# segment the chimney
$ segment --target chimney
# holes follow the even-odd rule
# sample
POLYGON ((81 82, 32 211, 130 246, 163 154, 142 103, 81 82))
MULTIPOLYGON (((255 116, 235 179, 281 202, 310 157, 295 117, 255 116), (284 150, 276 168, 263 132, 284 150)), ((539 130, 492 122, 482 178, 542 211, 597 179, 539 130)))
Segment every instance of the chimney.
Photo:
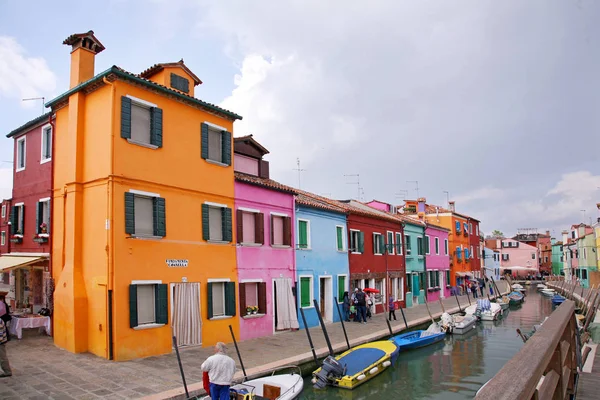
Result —
POLYGON ((550 236, 550 231, 548 230, 546 230, 546 236, 550 236))
POLYGON ((449 208, 451 212, 455 212, 455 201, 449 201, 448 204, 449 204, 449 208))
POLYGON ((98 39, 94 36, 94 32, 90 30, 86 33, 76 34, 71 35, 63 41, 63 44, 72 46, 71 56, 70 77, 70 89, 94 77, 94 72, 95 56, 105 49, 98 39))
POLYGON ((426 199, 423 197, 417 199, 417 212, 422 213, 426 212, 425 211, 426 199))

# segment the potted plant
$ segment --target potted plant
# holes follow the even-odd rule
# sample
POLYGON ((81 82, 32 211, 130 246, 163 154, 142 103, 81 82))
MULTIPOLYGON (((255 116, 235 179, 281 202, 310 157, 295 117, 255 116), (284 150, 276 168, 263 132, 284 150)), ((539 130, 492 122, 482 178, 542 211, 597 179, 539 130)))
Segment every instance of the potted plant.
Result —
POLYGON ((47 225, 45 222, 43 223, 39 226, 40 230, 40 233, 43 234, 47 234, 47 225))
POLYGON ((259 310, 258 306, 252 306, 252 314, 257 314, 258 312, 258 308, 259 310))
POLYGON ((247 306, 246 309, 247 315, 248 315, 252 314, 253 308, 253 306, 247 306))

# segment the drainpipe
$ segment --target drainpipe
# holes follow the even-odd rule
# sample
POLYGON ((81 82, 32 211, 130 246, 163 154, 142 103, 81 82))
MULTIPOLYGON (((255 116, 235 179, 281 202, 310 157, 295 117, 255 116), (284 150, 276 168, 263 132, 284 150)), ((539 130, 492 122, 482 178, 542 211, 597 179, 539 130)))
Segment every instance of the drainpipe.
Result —
MULTIPOLYGON (((53 120, 53 116, 52 112, 49 116, 49 121, 48 121, 51 126, 52 131, 51 142, 51 173, 50 182, 51 198, 49 206, 50 220, 49 232, 48 241, 49 252, 48 263, 48 268, 50 275, 50 279, 53 279, 52 257, 53 239, 53 223, 52 223, 54 204, 54 179, 55 157, 55 139, 56 133, 55 124, 53 120)), ((54 316, 53 311, 50 316, 51 321, 50 326, 50 335, 53 335, 54 321, 54 316)), ((64 231, 64 225, 63 228, 64 231)))

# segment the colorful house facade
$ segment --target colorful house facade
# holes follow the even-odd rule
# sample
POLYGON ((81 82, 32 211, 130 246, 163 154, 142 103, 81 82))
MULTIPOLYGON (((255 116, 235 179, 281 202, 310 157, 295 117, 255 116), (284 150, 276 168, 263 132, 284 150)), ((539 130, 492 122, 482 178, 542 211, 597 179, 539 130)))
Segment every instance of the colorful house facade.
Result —
POLYGON ((425 265, 427 280, 427 301, 436 301, 450 296, 450 270, 448 248, 448 229, 428 223, 425 229, 425 265))
POLYGON ((415 304, 424 304, 428 281, 426 278, 425 262, 426 248, 425 223, 409 217, 403 218, 404 238, 404 247, 406 263, 407 298, 406 303, 407 307, 411 307, 415 304))
POLYGON ((578 268, 575 270, 576 276, 579 280, 581 285, 586 288, 590 287, 590 272, 597 271, 596 241, 593 228, 584 224, 580 224, 576 229, 578 230, 577 247, 577 252, 579 256, 578 264, 578 268))
POLYGON ((69 36, 63 43, 71 47, 71 81, 69 90, 47 103, 56 115, 54 156, 53 215, 52 271, 55 282, 54 305, 54 341, 57 346, 72 352, 89 352, 108 359, 127 360, 172 352, 172 335, 178 336, 178 344, 210 346, 219 341, 227 341, 228 325, 239 335, 235 236, 233 146, 233 124, 240 116, 194 97, 194 88, 201 82, 183 62, 157 64, 138 75, 114 66, 96 75, 94 69, 95 56, 105 48, 91 32, 69 36))
POLYGON ((501 274, 500 267, 500 252, 484 246, 483 250, 484 260, 484 272, 485 276, 489 279, 493 278, 497 282, 500 278, 501 274))
POLYGON ((564 269, 563 245, 562 241, 557 241, 553 238, 552 249, 552 274, 558 276, 564 274, 563 267, 564 269))
POLYGON ((341 207, 336 206, 326 199, 303 191, 298 191, 296 198, 296 229, 300 239, 296 247, 296 261, 298 304, 298 314, 302 310, 306 319, 306 326, 300 317, 299 322, 301 328, 319 326, 319 321, 313 300, 317 300, 320 312, 325 322, 339 322, 338 306, 342 312, 344 291, 350 291, 350 278, 348 252, 348 227, 346 221, 346 211, 341 207), (337 298, 338 305, 334 304, 337 298))
POLYGON ((469 232, 469 255, 470 259, 469 264, 470 270, 474 277, 481 277, 481 251, 480 236, 479 227, 480 221, 474 218, 469 216, 468 218, 469 232))
POLYGON ((513 239, 502 239, 500 252, 501 256, 500 264, 502 269, 504 269, 503 273, 508 272, 507 269, 514 275, 523 276, 528 274, 535 275, 539 272, 539 252, 537 246, 532 246, 522 242, 517 241, 513 239))
POLYGON ((295 213, 294 206, 294 192, 289 188, 269 179, 269 173, 263 157, 269 152, 250 136, 234 139, 235 201, 237 246, 236 250, 238 279, 240 338, 245 339, 272 335, 277 332, 298 328, 295 299, 293 293, 296 275, 294 257, 296 237, 294 230, 295 213), (258 307, 256 314, 252 312, 252 307, 258 307))

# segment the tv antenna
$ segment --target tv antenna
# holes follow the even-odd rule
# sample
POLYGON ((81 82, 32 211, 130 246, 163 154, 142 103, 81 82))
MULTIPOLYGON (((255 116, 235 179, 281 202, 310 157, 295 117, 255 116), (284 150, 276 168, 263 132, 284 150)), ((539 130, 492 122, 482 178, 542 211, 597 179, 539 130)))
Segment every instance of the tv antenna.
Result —
POLYGON ((447 202, 447 206, 449 209, 449 191, 444 191, 442 192, 446 194, 447 202))
POLYGON ((45 97, 36 97, 34 98, 30 98, 22 99, 22 101, 29 101, 38 100, 42 100, 42 114, 44 113, 45 105, 45 97))
POLYGON ((398 193, 395 193, 395 197, 399 199, 406 200, 406 198, 408 195, 408 190, 399 190, 398 193))
POLYGON ((361 190, 364 195, 364 191, 363 191, 361 186, 360 185, 360 174, 344 174, 345 177, 356 177, 356 181, 354 182, 346 182, 346 184, 353 184, 357 185, 357 200, 359 200, 360 202, 361 194, 361 190))
POLYGON ((297 166, 298 167, 292 170, 298 171, 298 189, 302 188, 301 187, 301 172, 306 171, 305 169, 301 169, 300 166, 300 160, 298 157, 296 161, 297 166))
POLYGON ((419 188, 418 181, 414 180, 416 181, 406 181, 406 183, 415 183, 416 185, 416 189, 415 189, 417 194, 417 198, 419 198, 419 188))
POLYGON ((580 210, 583 214, 583 219, 582 221, 585 225, 585 216, 586 210, 580 210))

